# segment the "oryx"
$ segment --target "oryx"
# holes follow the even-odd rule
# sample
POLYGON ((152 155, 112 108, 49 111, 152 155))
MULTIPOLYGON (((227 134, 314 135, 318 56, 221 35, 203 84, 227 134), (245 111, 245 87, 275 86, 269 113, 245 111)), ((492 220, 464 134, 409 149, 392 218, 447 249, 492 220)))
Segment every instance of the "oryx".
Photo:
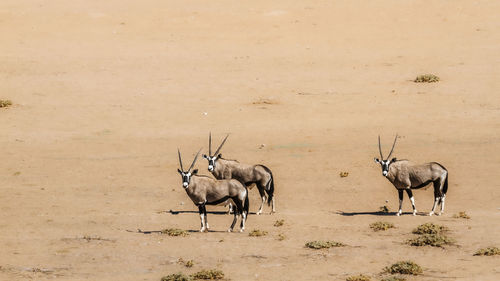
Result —
POLYGON ((229 135, 226 136, 215 152, 212 155, 211 144, 212 141, 210 132, 209 137, 209 155, 203 155, 204 158, 208 160, 208 170, 218 179, 229 179, 231 178, 236 179, 243 183, 248 187, 255 183, 262 199, 261 205, 257 213, 259 216, 262 212, 263 206, 266 200, 266 193, 268 205, 272 205, 272 209, 271 213, 275 213, 274 190, 274 179, 271 170, 265 166, 260 164, 254 165, 250 165, 239 163, 238 161, 234 160, 223 159, 221 154, 218 153, 226 141, 229 135))
POLYGON ((406 191, 413 207, 413 215, 416 215, 417 211, 411 189, 418 189, 423 187, 432 182, 434 187, 434 203, 429 216, 433 215, 436 207, 440 202, 441 206, 441 211, 439 215, 444 212, 445 198, 448 187, 448 172, 444 166, 436 162, 432 162, 423 164, 414 164, 406 160, 398 160, 395 158, 389 159, 391 156, 398 137, 397 134, 388 157, 384 160, 381 147, 380 136, 378 138, 379 150, 381 159, 375 158, 375 162, 380 164, 382 169, 382 173, 395 187, 398 191, 399 199, 399 210, 397 214, 398 216, 402 214, 403 191, 406 191))
POLYGON ((207 176, 197 175, 198 169, 191 171, 201 150, 196 155, 191 165, 187 171, 184 171, 182 163, 180 150, 178 150, 180 169, 177 170, 182 177, 183 187, 194 204, 198 206, 201 222, 201 227, 200 232, 208 231, 209 226, 207 220, 206 205, 216 205, 231 199, 235 205, 234 218, 228 232, 232 231, 239 215, 241 214, 240 232, 244 231, 246 218, 248 213, 249 207, 248 192, 245 186, 237 180, 232 179, 224 180, 216 180, 207 176))

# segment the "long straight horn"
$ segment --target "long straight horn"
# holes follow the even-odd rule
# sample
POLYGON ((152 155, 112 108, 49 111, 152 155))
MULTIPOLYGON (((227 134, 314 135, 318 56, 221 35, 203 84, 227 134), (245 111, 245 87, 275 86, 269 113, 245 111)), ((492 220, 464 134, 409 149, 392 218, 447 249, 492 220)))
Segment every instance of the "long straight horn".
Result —
POLYGON ((209 134, 209 156, 212 156, 211 151, 211 142, 212 144, 211 131, 209 134))
POLYGON ((178 148, 178 154, 180 166, 182 171, 184 172, 183 165, 182 163, 180 150, 178 148))
POLYGON ((191 165, 188 170, 188 172, 190 172, 194 165, 197 159, 202 148, 200 148, 200 149, 197 153, 191 165))
POLYGON ((378 137, 378 145, 381 159, 379 160, 384 160, 382 152, 380 138, 380 134, 378 137))
POLYGON ((220 150, 226 141, 229 135, 229 134, 227 135, 226 136, 218 148, 214 154, 214 156, 218 154, 220 150))
POLYGON ((390 153, 387 159, 389 159, 391 156, 393 152, 393 150, 395 146, 397 139, 398 135, 396 133, 396 136, 394 140, 394 142, 391 149, 390 153))

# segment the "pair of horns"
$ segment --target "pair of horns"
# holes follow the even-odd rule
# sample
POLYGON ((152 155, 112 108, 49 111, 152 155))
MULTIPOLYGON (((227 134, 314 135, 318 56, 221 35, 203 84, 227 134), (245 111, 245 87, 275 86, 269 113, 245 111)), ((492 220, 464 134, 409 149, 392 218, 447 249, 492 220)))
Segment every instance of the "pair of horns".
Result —
POLYGON ((211 131, 209 134, 209 156, 213 156, 217 155, 222 147, 226 141, 229 135, 230 134, 226 135, 226 136, 214 154, 212 154, 211 148, 212 140, 211 135, 211 131))
MULTIPOLYGON (((393 152, 397 139, 398 135, 396 133, 396 136, 390 152, 387 158, 388 159, 390 158, 393 152)), ((378 137, 378 141, 379 149, 381 160, 385 159, 384 158, 382 152, 380 138, 380 134, 378 137)))
POLYGON ((178 148, 178 153, 179 161, 182 172, 188 173, 189 172, 190 172, 194 165, 198 157, 201 150, 201 147, 200 149, 197 153, 191 165, 187 171, 184 171, 182 162, 180 150, 178 148))

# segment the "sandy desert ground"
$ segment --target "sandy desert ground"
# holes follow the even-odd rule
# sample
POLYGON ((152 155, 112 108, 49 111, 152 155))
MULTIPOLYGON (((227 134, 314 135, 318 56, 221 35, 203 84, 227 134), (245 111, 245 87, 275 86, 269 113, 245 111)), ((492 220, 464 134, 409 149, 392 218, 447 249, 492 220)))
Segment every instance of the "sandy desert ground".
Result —
MULTIPOLYGON (((0 280, 160 280, 162 276, 177 272, 191 273, 208 268, 221 269, 230 280, 345 280, 349 275, 364 274, 380 281, 383 268, 399 260, 412 260, 423 266, 424 274, 406 278, 413 281, 436 280, 500 280, 500 257, 473 257, 478 248, 500 245, 500 184, 497 178, 500 167, 500 22, 498 1, 280 1, 115 1, 48 1, 4 0, 0 2, 0 99, 12 99, 14 106, 0 109, 0 280), (177 170, 177 148, 181 148, 187 163, 201 146, 206 153, 209 130, 217 141, 231 133, 222 155, 248 163, 263 163, 272 169, 275 177, 277 214, 249 215, 246 233, 225 233, 233 217, 215 213, 207 215, 213 231, 200 234, 197 210, 184 192, 177 170), (414 191, 419 216, 411 216, 411 205, 405 194, 404 216, 393 216, 398 204, 397 193, 372 158, 378 156, 377 137, 380 133, 386 154, 396 133, 400 136, 393 156, 418 162, 437 161, 447 167, 451 179, 443 217, 425 216, 432 206, 433 188, 414 191), (457 245, 443 248, 411 247, 405 243, 414 227, 429 221, 447 226, 457 245), (323 239, 340 241, 350 246, 318 251, 303 247, 306 242, 323 239), (141 234, 135 230, 158 230, 175 227, 190 231, 187 237, 171 237, 157 233, 141 234), (411 81, 422 73, 434 73, 442 79, 439 83, 418 84, 411 81), (373 233, 368 224, 382 220, 392 222, 397 228, 373 233), (266 237, 248 237, 248 232, 254 229, 269 231, 266 237), (386 201, 392 212, 388 216, 376 212, 386 201), (452 218, 458 211, 467 211, 471 220, 452 218), (190 269, 176 262, 180 258, 196 262, 190 269), (286 221, 283 227, 272 226, 279 219, 286 221), (350 172, 347 178, 338 177, 341 171, 350 172), (88 241, 82 237, 102 238, 88 241)), ((250 192, 251 213, 258 209, 258 192, 254 188, 250 192)), ((208 175, 207 160, 200 159, 195 166, 208 175)), ((224 207, 209 207, 209 211, 224 211, 224 207)))

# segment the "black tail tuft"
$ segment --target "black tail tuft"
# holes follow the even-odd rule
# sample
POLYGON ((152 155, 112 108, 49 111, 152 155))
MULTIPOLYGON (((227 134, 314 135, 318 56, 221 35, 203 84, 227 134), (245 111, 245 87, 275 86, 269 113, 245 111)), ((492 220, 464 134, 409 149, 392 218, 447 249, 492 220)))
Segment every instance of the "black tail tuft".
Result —
POLYGON ((445 195, 447 193, 448 187, 448 175, 447 173, 446 177, 443 187, 443 194, 445 195))
POLYGON ((249 203, 248 188, 246 191, 246 194, 244 202, 243 210, 246 214, 247 216, 249 212, 249 203))

